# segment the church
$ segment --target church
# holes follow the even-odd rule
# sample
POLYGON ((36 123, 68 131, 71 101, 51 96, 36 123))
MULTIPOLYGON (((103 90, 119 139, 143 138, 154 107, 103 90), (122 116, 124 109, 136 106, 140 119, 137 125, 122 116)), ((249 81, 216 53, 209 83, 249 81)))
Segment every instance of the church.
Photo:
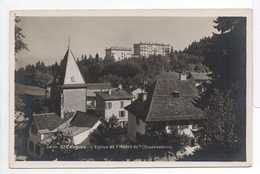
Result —
POLYGON ((32 157, 39 158, 44 154, 44 149, 49 145, 57 138, 56 134, 61 131, 63 135, 68 143, 74 145, 79 145, 83 143, 88 143, 88 136, 101 124, 100 117, 92 110, 88 109, 88 86, 91 86, 90 91, 95 86, 101 87, 93 89, 100 92, 108 90, 112 87, 111 86, 103 83, 87 84, 83 76, 80 71, 70 47, 69 46, 61 62, 56 74, 50 86, 49 94, 50 96, 50 108, 48 113, 34 114, 32 116, 32 121, 29 130, 29 136, 27 146, 28 152, 32 157))

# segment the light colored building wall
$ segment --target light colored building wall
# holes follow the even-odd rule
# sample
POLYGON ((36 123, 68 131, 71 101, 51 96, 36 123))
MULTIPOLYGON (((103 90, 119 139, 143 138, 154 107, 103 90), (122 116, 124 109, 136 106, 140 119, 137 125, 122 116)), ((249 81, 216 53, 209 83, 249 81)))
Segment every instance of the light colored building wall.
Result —
POLYGON ((106 57, 112 57, 116 60, 114 61, 119 61, 121 60, 130 58, 132 55, 132 50, 128 49, 130 50, 124 49, 115 49, 109 48, 111 49, 106 49, 106 57))
POLYGON ((113 100, 111 101, 105 101, 106 105, 105 110, 105 119, 107 119, 107 120, 113 116, 113 115, 117 117, 119 120, 120 121, 128 121, 128 111, 123 108, 127 106, 130 104, 131 104, 131 100, 113 100), (121 117, 119 114, 120 111, 123 111, 125 113, 124 117, 121 117), (110 108, 108 108, 108 103, 112 103, 112 107, 110 108), (121 101, 125 102, 124 103, 123 107, 122 105, 121 107, 121 101))
POLYGON ((134 55, 136 56, 140 56, 149 57, 151 55, 160 55, 165 56, 169 55, 170 51, 170 46, 169 44, 165 44, 149 43, 137 43, 139 44, 134 44, 134 55))
POLYGON ((91 133, 99 126, 101 122, 99 120, 93 127, 85 131, 81 132, 81 133, 74 136, 73 137, 73 141, 74 145, 77 145, 81 143, 86 140, 91 133))
POLYGON ((62 106, 64 112, 70 112, 79 111, 86 112, 86 89, 64 89, 63 92, 63 108, 62 106))

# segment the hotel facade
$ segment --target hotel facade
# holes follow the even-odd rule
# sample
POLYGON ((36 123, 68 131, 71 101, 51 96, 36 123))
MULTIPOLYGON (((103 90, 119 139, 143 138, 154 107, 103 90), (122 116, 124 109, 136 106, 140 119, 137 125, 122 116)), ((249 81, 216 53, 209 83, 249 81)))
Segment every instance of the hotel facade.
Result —
POLYGON ((167 56, 170 54, 170 45, 168 44, 155 43, 145 42, 141 42, 139 43, 135 43, 133 47, 134 47, 134 56, 137 56, 148 57, 152 55, 156 55, 167 56))

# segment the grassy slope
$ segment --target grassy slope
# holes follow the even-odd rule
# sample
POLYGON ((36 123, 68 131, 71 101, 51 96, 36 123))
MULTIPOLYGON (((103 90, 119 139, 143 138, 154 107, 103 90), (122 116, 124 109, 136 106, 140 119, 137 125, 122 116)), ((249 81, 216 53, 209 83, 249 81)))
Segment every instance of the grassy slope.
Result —
POLYGON ((26 95, 39 96, 44 96, 45 94, 45 89, 39 87, 26 85, 16 83, 15 86, 15 93, 19 95, 28 94, 26 95))

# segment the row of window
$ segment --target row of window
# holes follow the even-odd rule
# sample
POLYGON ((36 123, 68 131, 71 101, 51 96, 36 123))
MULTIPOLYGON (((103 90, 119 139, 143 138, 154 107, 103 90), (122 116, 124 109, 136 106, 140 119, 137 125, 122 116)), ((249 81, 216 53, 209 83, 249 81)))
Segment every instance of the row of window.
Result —
MULTIPOLYGON (((112 102, 106 102, 105 108, 108 109, 112 109, 113 105, 112 107, 112 102)), ((124 101, 120 101, 120 108, 124 108, 124 101)))

